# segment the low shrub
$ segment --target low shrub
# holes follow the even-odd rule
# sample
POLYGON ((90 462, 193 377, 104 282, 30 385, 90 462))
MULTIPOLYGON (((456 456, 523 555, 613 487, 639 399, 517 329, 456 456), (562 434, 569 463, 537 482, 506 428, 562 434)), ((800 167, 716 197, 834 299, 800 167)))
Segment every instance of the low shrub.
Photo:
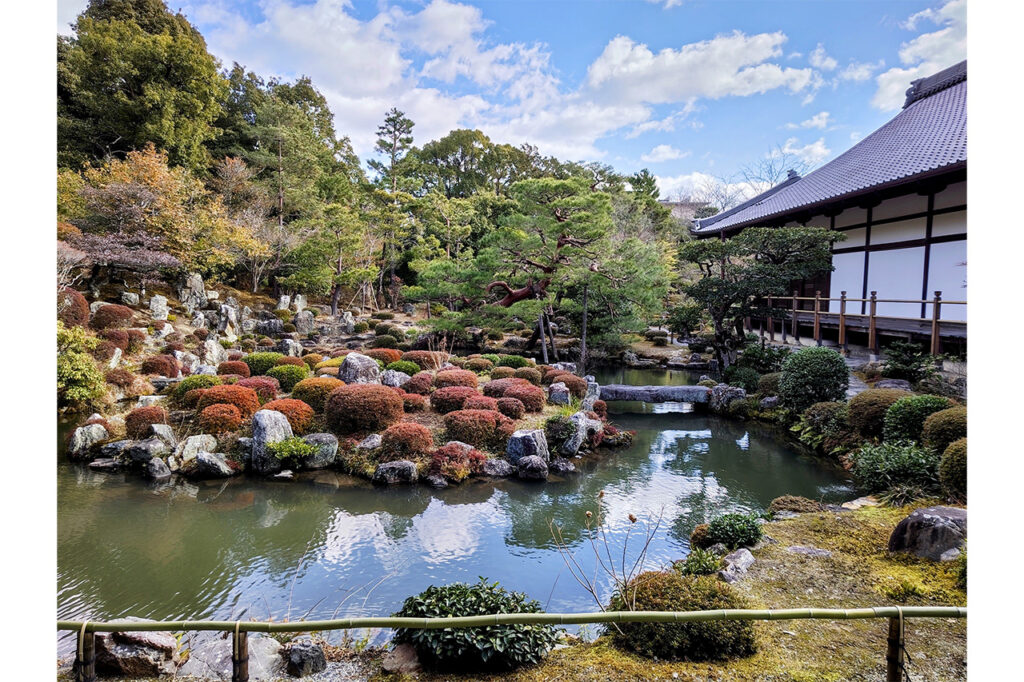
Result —
POLYGON ((475 389, 478 385, 478 380, 476 374, 471 371, 462 369, 450 369, 437 372, 434 378, 434 385, 437 389, 453 386, 461 386, 470 387, 475 389))
POLYGON ((304 440, 300 437, 294 436, 267 444, 268 451, 277 459, 283 461, 293 462, 297 464, 306 458, 315 455, 317 451, 317 446, 304 440))
POLYGON ((128 389, 135 381, 138 377, 128 370, 122 369, 113 369, 106 372, 103 379, 108 383, 122 389, 128 389))
POLYGON ((104 340, 103 341, 99 341, 92 351, 92 356, 98 361, 105 364, 109 362, 114 356, 118 349, 118 348, 114 343, 104 340))
POLYGON ((448 386, 435 390, 430 396, 430 401, 431 405, 436 412, 443 414, 463 409, 464 404, 469 398, 480 396, 480 393, 476 389, 465 386, 448 386))
POLYGON ((497 410, 497 399, 477 394, 477 395, 469 397, 463 404, 462 409, 495 410, 497 410))
POLYGON ((233 404, 220 403, 207 406, 200 411, 198 420, 199 428, 202 432, 215 434, 235 431, 239 429, 243 420, 240 410, 233 404))
POLYGON ((280 383, 281 390, 285 392, 290 392, 297 383, 307 378, 310 375, 303 362, 303 366, 289 365, 277 365, 271 368, 266 372, 267 376, 274 378, 280 383))
POLYGON ((260 401, 258 395, 253 389, 237 385, 222 385, 205 389, 196 407, 201 410, 211 405, 218 404, 230 404, 237 407, 243 419, 249 419, 260 407, 260 401))
POLYGON ((366 332, 369 330, 369 326, 367 322, 362 321, 354 324, 353 328, 353 332, 357 334, 361 334, 366 332))
MULTIPOLYGON (((560 639, 559 633, 550 625, 506 625, 474 628, 442 629, 396 629, 394 642, 412 644, 420 660, 428 668, 445 671, 505 671, 539 663, 545 655, 560 639)), ((481 578, 478 584, 457 583, 439 587, 431 586, 419 594, 408 598, 395 616, 420 618, 469 616, 499 613, 538 613, 542 611, 539 602, 528 600, 525 594, 507 591, 481 578)))
POLYGON ((797 436, 800 441, 813 448, 820 448, 827 453, 832 453, 837 446, 854 441, 860 442, 860 437, 853 431, 848 422, 849 409, 847 404, 842 402, 820 402, 812 405, 803 412, 797 424, 793 425, 791 429, 797 436))
POLYGON ((251 353, 242 359, 249 367, 251 376, 264 375, 273 367, 277 365, 278 360, 284 357, 280 352, 261 352, 251 353))
POLYGON ((261 409, 276 411, 284 415, 288 421, 294 433, 302 435, 307 432, 314 418, 314 409, 304 402, 293 398, 284 398, 270 401, 264 404, 261 409))
POLYGON ((902 398, 910 397, 911 393, 898 389, 869 389, 860 393, 849 401, 849 423, 860 435, 866 438, 877 438, 882 436, 887 412, 892 405, 902 398))
POLYGON ((113 304, 103 306, 93 313, 90 322, 90 326, 96 330, 101 330, 113 328, 122 328, 130 326, 133 316, 133 311, 129 308, 121 305, 113 304))
POLYGON ((464 369, 480 374, 489 372, 494 368, 494 364, 488 360, 482 357, 480 358, 475 358, 467 360, 464 364, 464 369))
POLYGON ((709 524, 706 523, 702 524, 698 524, 690 534, 689 541, 691 548, 696 548, 705 549, 714 544, 710 539, 709 524))
POLYGON ((538 369, 530 367, 521 367, 523 368, 516 369, 513 376, 519 378, 526 380, 535 385, 540 385, 542 377, 541 373, 538 369))
POLYGON ((265 375, 260 376, 244 378, 237 381, 235 385, 249 388, 256 392, 261 402, 265 402, 274 399, 281 388, 278 380, 265 375))
POLYGON ((58 320, 62 321, 67 327, 85 327, 89 322, 90 312, 89 305, 84 296, 73 288, 64 286, 59 290, 57 296, 58 320))
POLYGON ((202 388, 188 390, 181 398, 181 404, 187 408, 196 408, 203 394, 208 389, 202 388))
POLYGON ((769 512, 790 511, 800 513, 818 512, 822 510, 822 504, 814 500, 801 496, 787 495, 783 495, 772 500, 768 508, 769 512))
POLYGON ((495 364, 499 366, 515 368, 520 368, 529 366, 532 364, 530 360, 520 355, 505 355, 500 357, 499 361, 495 364))
POLYGON ((179 366, 177 360, 172 356, 162 355, 148 357, 141 363, 140 373, 146 375, 157 375, 172 378, 177 377, 179 372, 179 366))
MULTIPOLYGON (((391 347, 380 347, 364 351, 365 355, 381 362, 386 366, 392 363, 399 362, 401 357, 401 352, 391 347)), ((406 363, 411 365, 412 363, 406 363)))
POLYGON ((97 333, 97 337, 110 342, 123 351, 127 351, 130 343, 128 331, 124 329, 107 329, 97 333))
POLYGON ((713 575, 717 573, 723 566, 722 558, 716 554, 705 549, 694 547, 683 561, 676 562, 674 566, 679 573, 684 576, 713 575))
POLYGON ((412 393, 403 392, 401 396, 403 400, 404 410, 407 412, 421 412, 426 410, 427 404, 427 400, 425 396, 412 393))
POLYGON ((546 394, 543 388, 527 383, 515 384, 505 389, 500 397, 513 398, 520 400, 528 412, 541 412, 546 402, 546 394))
POLYGON ((514 377, 515 371, 513 368, 507 367, 496 367, 489 372, 490 379, 495 380, 514 377))
POLYGON ((595 400, 593 406, 593 411, 597 414, 599 419, 603 420, 607 420, 608 416, 608 410, 607 403, 602 400, 595 400))
POLYGON ((781 372, 775 372, 760 376, 756 388, 756 392, 763 396, 774 396, 778 395, 780 382, 782 376, 781 372))
POLYGON ((243 378, 246 378, 250 376, 250 371, 249 367, 245 362, 237 361, 226 361, 219 364, 217 368, 217 375, 237 375, 243 378))
POLYGON ((316 412, 322 412, 328 397, 333 390, 343 385, 343 382, 335 378, 327 377, 312 377, 301 380, 293 386, 291 392, 292 398, 300 400, 308 405, 316 412))
POLYGON ((208 375, 192 375, 182 379, 175 388, 174 393, 175 397, 180 399, 187 393, 192 390, 200 388, 209 388, 215 386, 221 385, 222 381, 219 377, 208 375))
POLYGON ((460 441, 478 447, 504 448, 505 443, 514 430, 513 422, 507 417, 497 411, 485 410, 457 410, 446 414, 444 418, 448 439, 460 441))
POLYGON ((957 499, 966 499, 967 493, 967 439, 964 437, 950 443, 944 451, 939 464, 939 480, 943 491, 947 496, 957 499))
POLYGON ((822 347, 811 347, 802 349, 788 356, 783 364, 779 387, 779 396, 783 405, 793 410, 802 411, 816 402, 839 401, 844 400, 849 381, 849 372, 843 357, 834 350, 822 347))
POLYGON ((496 409, 504 415, 513 420, 521 419, 525 413, 525 405, 517 398, 503 397, 495 400, 496 409))
POLYGON ((369 343, 369 347, 373 349, 396 349, 398 344, 398 339, 390 335, 380 335, 375 338, 369 343))
POLYGON ((324 357, 318 353, 308 353, 310 354, 303 355, 301 359, 307 366, 311 370, 319 363, 323 361, 324 357))
POLYGON ((298 330, 295 325, 291 323, 286 323, 282 325, 282 332, 288 334, 294 333, 298 330))
POLYGON ((209 331, 205 328, 198 328, 194 330, 193 335, 201 342, 206 340, 209 335, 209 331))
POLYGON ((404 411, 403 399, 390 388, 374 384, 353 384, 340 386, 332 391, 325 404, 325 411, 328 427, 338 433, 348 433, 381 430, 399 421, 404 411))
POLYGON ((935 451, 907 442, 897 442, 878 445, 866 445, 850 454, 851 472, 859 488, 868 493, 880 493, 899 486, 912 486, 925 492, 936 492, 939 487, 938 468, 941 455, 935 451))
POLYGON ((706 379, 698 381, 698 385, 707 388, 712 388, 718 385, 719 382, 712 379, 706 379))
POLYGON ((433 447, 434 443, 430 430, 425 426, 412 422, 399 422, 388 427, 382 434, 382 452, 384 457, 383 461, 392 461, 404 459, 414 460, 426 456, 433 447))
POLYGON ((967 407, 958 406, 933 413, 925 420, 922 431, 922 443, 927 447, 938 453, 942 453, 953 442, 967 436, 967 407))
POLYGON ((566 373, 556 378, 555 383, 559 382, 565 384, 571 395, 577 398, 581 398, 585 395, 587 387, 587 383, 585 379, 570 373, 566 373))
POLYGON ((307 368, 307 364, 302 358, 293 356, 284 356, 278 360, 275 366, 290 365, 306 369, 307 368))
POLYGON ((391 312, 385 311, 379 311, 372 314, 372 318, 379 320, 391 320, 395 318, 395 314, 391 312))
POLYGON ((533 386, 528 381, 511 377, 493 380, 483 384, 482 389, 484 395, 496 398, 504 397, 505 391, 514 386, 533 386))
POLYGON ((133 409, 125 418, 125 431, 128 438, 135 439, 142 439, 148 437, 150 426, 154 424, 167 424, 168 417, 167 412, 163 407, 153 405, 133 409))
POLYGON ((433 375, 425 370, 412 375, 409 382, 405 383, 402 388, 407 392, 426 396, 430 395, 433 388, 433 375))
MULTIPOLYGON (((753 655, 756 649, 753 625, 749 620, 646 623, 620 623, 611 632, 612 641, 615 646, 651 659, 699 661, 723 660, 753 655)), ((637 576, 625 586, 624 593, 616 591, 611 600, 608 610, 667 611, 696 611, 746 608, 746 604, 728 585, 710 576, 683 576, 675 571, 649 571, 637 576)))
POLYGON ((487 457, 481 452, 475 448, 467 450, 459 444, 451 443, 437 449, 431 457, 430 474, 443 476, 447 480, 459 483, 475 473, 479 473, 487 457))
POLYGON ((385 368, 389 370, 405 373, 411 377, 419 372, 419 366, 414 363, 406 361, 398 360, 389 363, 385 368))
POLYGON ((763 535, 758 515, 754 514, 729 513, 713 518, 708 525, 708 534, 711 544, 722 543, 731 549, 754 546, 760 541, 763 535))
POLYGON ((925 420, 933 413, 955 406, 952 400, 940 396, 930 395, 916 395, 900 398, 889 407, 884 418, 883 439, 889 441, 903 440, 916 441, 920 440, 925 420))
MULTIPOLYGON (((268 348, 272 347, 276 345, 274 341, 268 337, 263 337, 257 341, 256 346, 263 348, 268 348)), ((224 343, 224 340, 221 341, 224 343)))
POLYGON ((439 368, 446 362, 449 357, 447 353, 435 351, 408 351, 402 354, 401 359, 406 361, 415 362, 422 370, 435 370, 439 368))
POLYGON ((937 373, 938 360, 919 344, 908 341, 894 341, 885 348, 886 361, 882 369, 882 376, 889 378, 902 379, 915 384, 937 373))

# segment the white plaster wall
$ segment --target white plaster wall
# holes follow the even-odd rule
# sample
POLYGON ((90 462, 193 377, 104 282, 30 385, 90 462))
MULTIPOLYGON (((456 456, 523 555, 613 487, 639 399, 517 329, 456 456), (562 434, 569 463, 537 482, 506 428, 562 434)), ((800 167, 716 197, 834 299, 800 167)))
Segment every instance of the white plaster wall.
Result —
POLYGON ((926 217, 878 225, 871 225, 871 245, 896 242, 925 238, 927 224, 926 217))
POLYGON ((935 215, 933 216, 932 233, 933 237, 956 234, 966 234, 967 230, 967 211, 957 211, 957 212, 935 215))
MULTIPOLYGON (((943 300, 954 301, 968 301, 966 285, 967 271, 965 264, 967 260, 966 240, 953 242, 932 244, 929 261, 928 297, 932 297, 934 291, 941 291, 943 300)), ((966 320, 966 305, 943 305, 940 309, 941 318, 947 320, 966 320)), ((927 308, 927 318, 932 316, 930 304, 927 308)))
POLYGON ((866 228, 855 228, 842 232, 842 234, 846 235, 846 240, 835 243, 835 247, 840 249, 854 247, 861 247, 865 245, 866 233, 866 228))
MULTIPOLYGON (((833 254, 832 261, 835 270, 831 273, 830 292, 830 298, 839 298, 842 291, 846 290, 848 298, 861 298, 863 291, 863 275, 864 253, 833 254)), ((846 305, 848 313, 860 313, 860 303, 846 305)), ((828 309, 831 312, 839 312, 840 301, 830 301, 828 309)))
MULTIPOLYGON (((869 262, 868 291, 877 291, 879 299, 907 299, 920 300, 922 291, 924 247, 871 252, 869 262)), ((920 304, 890 303, 878 303, 877 314, 881 316, 906 317, 920 317, 920 304)))
POLYGON ((858 208, 849 208, 837 215, 835 223, 836 227, 843 227, 855 224, 861 224, 866 222, 867 217, 867 213, 866 209, 858 208))

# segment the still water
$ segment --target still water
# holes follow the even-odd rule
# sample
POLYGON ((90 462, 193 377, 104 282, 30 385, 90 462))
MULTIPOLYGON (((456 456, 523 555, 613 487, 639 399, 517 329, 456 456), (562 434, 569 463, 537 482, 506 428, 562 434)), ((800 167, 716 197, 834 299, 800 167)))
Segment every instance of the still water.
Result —
MULTIPOLYGON (((292 482, 273 482, 245 477, 216 482, 151 484, 133 476, 95 473, 60 458, 58 466, 58 615, 63 618, 110 619, 129 615, 159 619, 315 619, 349 615, 388 615, 399 608, 403 599, 433 584, 475 580, 481 575, 536 598, 549 611, 597 610, 592 598, 572 579, 551 536, 550 523, 556 523, 582 565, 593 568, 593 553, 585 538, 585 511, 601 508, 613 556, 621 556, 631 513, 651 523, 662 517, 650 549, 648 565, 656 568, 686 555, 691 528, 720 512, 761 510, 777 495, 794 494, 830 501, 848 499, 853 493, 844 472, 797 453, 768 428, 687 411, 689 406, 611 403, 612 419, 618 426, 638 432, 634 444, 584 464, 580 473, 540 485, 514 481, 472 481, 440 491, 421 487, 380 489, 360 480, 328 472, 312 473, 292 482)), ((683 378, 649 371, 629 383, 684 382, 683 378)), ((634 527, 627 554, 639 549, 643 527, 634 527)))

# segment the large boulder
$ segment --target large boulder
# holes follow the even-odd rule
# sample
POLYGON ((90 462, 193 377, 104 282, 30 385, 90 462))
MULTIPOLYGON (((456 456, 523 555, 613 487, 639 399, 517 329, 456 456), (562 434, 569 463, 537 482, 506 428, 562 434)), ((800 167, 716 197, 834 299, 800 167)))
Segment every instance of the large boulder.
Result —
POLYGON ((200 365, 202 364, 200 358, 196 355, 187 351, 178 351, 173 351, 173 356, 181 363, 183 368, 187 368, 190 374, 194 374, 200 365))
POLYGON ((258 410, 252 418, 252 437, 253 441, 252 450, 251 467, 257 473, 263 475, 270 475, 278 473, 282 468, 281 462, 268 448, 269 444, 282 441, 293 436, 292 429, 285 415, 279 412, 271 410, 258 410))
POLYGON ((569 390, 565 383, 561 382, 555 382, 550 385, 548 391, 548 403, 556 405, 569 405, 571 402, 571 395, 569 390))
POLYGON ((412 379, 408 374, 395 370, 384 370, 380 376, 380 380, 383 385, 391 387, 402 387, 412 379))
POLYGON ((582 401, 581 410, 585 412, 593 410, 594 403, 600 398, 600 386, 593 377, 588 375, 587 380, 587 388, 582 401))
POLYGON ((138 306, 140 301, 139 294, 127 291, 123 291, 121 295, 121 301, 124 306, 134 307, 138 306))
POLYGON ((166 424, 151 424, 150 427, 149 432, 151 436, 161 439, 168 447, 172 451, 177 447, 177 440, 171 427, 166 424))
POLYGON ((407 643, 403 643, 396 646, 384 656, 382 663, 382 667, 384 671, 391 674, 408 675, 419 672, 422 668, 415 647, 411 644, 407 643))
POLYGON ((254 327, 253 331, 257 334, 269 336, 275 336, 283 332, 283 321, 275 316, 270 318, 257 321, 254 327))
POLYGON ((160 438, 154 436, 143 440, 136 442, 128 448, 126 453, 132 463, 142 466, 148 464, 153 457, 162 458, 170 454, 171 450, 167 443, 160 438))
POLYGON ((295 677, 303 677, 321 672, 326 669, 327 665, 325 654, 320 646, 308 640, 300 640, 289 643, 286 656, 287 660, 286 664, 288 673, 295 677))
POLYGON ((575 362, 557 362, 552 364, 552 368, 558 370, 566 371, 574 374, 577 370, 577 366, 575 362))
POLYGON ((206 307, 208 300, 208 295, 201 275, 197 273, 190 273, 183 281, 178 288, 177 292, 179 300, 186 310, 191 314, 195 311, 206 307))
POLYGON ((292 302, 292 309, 297 313, 301 313, 305 310, 308 305, 306 297, 302 294, 296 294, 292 302))
POLYGON ((383 463, 377 466, 372 479, 374 484, 387 485, 415 483, 418 478, 416 466, 415 462, 405 460, 383 463))
POLYGON ((322 469, 327 467, 334 463, 338 449, 338 440, 333 434, 327 433, 315 433, 304 436, 303 440, 316 448, 316 453, 304 458, 300 463, 301 468, 305 470, 318 469, 322 469))
POLYGON ((482 466, 482 473, 487 476, 495 478, 503 478, 511 476, 515 473, 515 470, 507 460, 496 458, 486 459, 482 466))
POLYGON ((278 352, 291 357, 300 357, 305 354, 304 348, 299 342, 289 338, 285 338, 280 341, 277 348, 278 352))
POLYGON ((191 478, 203 480, 210 479, 227 478, 233 476, 236 472, 227 464, 225 456, 221 453, 199 452, 189 466, 185 468, 187 475, 191 478))
MULTIPOLYGON (((230 638, 215 637, 207 640, 191 649, 188 660, 181 667, 178 673, 179 677, 193 677, 200 680, 221 680, 226 682, 232 680, 232 643, 230 638)), ((271 637, 250 633, 248 637, 249 677, 250 682, 260 682, 280 678, 284 671, 285 664, 280 654, 281 644, 271 637)))
POLYGON ((904 552, 937 561, 948 561, 958 558, 967 536, 967 509, 944 506, 936 506, 916 510, 898 524, 889 539, 888 548, 889 552, 904 552))
POLYGON ((305 334, 314 331, 315 322, 315 318, 312 312, 308 310, 303 310, 295 316, 293 324, 294 324, 298 333, 305 334))
POLYGON ((560 449, 563 454, 569 456, 575 456, 588 438, 595 435, 604 429, 602 421, 589 418, 584 412, 581 411, 574 414, 570 417, 570 424, 571 434, 562 444, 560 449))
POLYGON ((518 462, 517 471, 518 477, 527 480, 546 480, 548 476, 548 465, 540 456, 533 455, 521 458, 518 462))
POLYGON ((152 458, 146 465, 145 473, 147 478, 156 481, 163 481, 171 478, 171 472, 166 463, 161 458, 152 458))
POLYGON ((382 446, 382 438, 381 434, 371 434, 365 438, 356 445, 356 449, 365 451, 374 450, 382 446))
POLYGON ((517 430, 510 436, 506 446, 506 457, 511 464, 517 465, 523 457, 536 456, 546 463, 550 458, 546 436, 544 430, 540 429, 532 430, 517 430))
POLYGON ((360 353, 351 353, 346 356, 344 361, 339 369, 338 378, 348 384, 380 383, 380 369, 376 360, 360 353))
POLYGON ((550 472, 561 475, 571 473, 575 473, 577 470, 574 464, 570 461, 562 457, 554 457, 548 462, 550 472))
POLYGON ((161 295, 155 295, 150 298, 149 305, 151 315, 154 320, 167 320, 169 313, 167 298, 161 295))
MULTIPOLYGON (((132 678, 143 677, 152 677, 175 674, 180 659, 177 648, 177 641, 170 633, 164 632, 98 632, 95 637, 96 657, 96 669, 98 673, 132 678)), ((129 617, 122 620, 136 622, 153 622, 146 619, 129 617)))
POLYGON ((100 424, 91 424, 84 426, 78 427, 73 433, 67 449, 67 456, 73 459, 84 459, 88 457, 93 446, 107 439, 109 435, 106 428, 100 424))
POLYGON ((725 410, 733 401, 746 399, 746 391, 742 388, 726 385, 728 384, 720 383, 714 387, 712 387, 709 402, 709 408, 716 413, 725 410))
POLYGON ((276 309, 279 310, 286 310, 290 307, 291 301, 291 297, 288 295, 281 295, 277 304, 276 309))
POLYGON ((199 348, 198 356, 203 364, 210 365, 215 367, 228 359, 228 352, 219 342, 218 338, 207 338, 199 348))
POLYGON ((240 331, 240 327, 238 309, 230 305, 224 304, 220 306, 217 327, 217 331, 221 334, 230 342, 234 342, 237 338, 238 331, 240 331))
POLYGON ((344 334, 350 334, 354 332, 355 321, 351 311, 343 311, 338 319, 338 323, 339 331, 344 334))

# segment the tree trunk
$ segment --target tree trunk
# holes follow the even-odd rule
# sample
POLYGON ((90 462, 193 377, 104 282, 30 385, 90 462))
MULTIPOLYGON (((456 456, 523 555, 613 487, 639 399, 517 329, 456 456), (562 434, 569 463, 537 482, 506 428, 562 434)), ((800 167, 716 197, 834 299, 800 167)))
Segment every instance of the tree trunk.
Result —
POLYGON ((589 284, 584 285, 582 308, 581 345, 579 364, 580 376, 586 375, 587 337, 588 305, 589 291, 589 284))
POLYGON ((331 302, 331 315, 335 317, 338 315, 338 310, 341 293, 341 288, 340 284, 335 283, 332 288, 330 300, 331 302))
POLYGON ((544 313, 540 312, 538 319, 538 330, 540 331, 542 355, 543 364, 548 364, 549 360, 548 355, 546 339, 543 335, 544 323, 544 313))
POLYGON ((550 324, 550 317, 545 313, 542 318, 542 322, 546 320, 547 327, 546 327, 550 340, 554 361, 559 363, 559 357, 555 337, 550 324))

